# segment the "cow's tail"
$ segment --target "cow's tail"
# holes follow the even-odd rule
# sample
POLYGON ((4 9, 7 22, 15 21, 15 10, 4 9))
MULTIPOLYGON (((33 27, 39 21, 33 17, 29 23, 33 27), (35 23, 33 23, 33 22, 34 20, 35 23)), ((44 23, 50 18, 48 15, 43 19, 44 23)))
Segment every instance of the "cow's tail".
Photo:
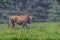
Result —
POLYGON ((10 26, 11 22, 10 17, 9 17, 8 28, 10 26))

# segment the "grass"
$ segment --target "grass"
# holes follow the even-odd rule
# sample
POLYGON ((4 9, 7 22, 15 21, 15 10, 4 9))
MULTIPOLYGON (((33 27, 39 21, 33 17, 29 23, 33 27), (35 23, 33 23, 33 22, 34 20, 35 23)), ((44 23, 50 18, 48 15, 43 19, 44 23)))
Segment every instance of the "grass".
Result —
POLYGON ((21 27, 23 26, 17 25, 16 26, 16 30, 11 28, 9 28, 8 29, 7 24, 0 24, 0 40, 60 40, 60 23, 58 21, 57 23, 53 22, 46 22, 44 23, 33 23, 31 24, 29 29, 25 28, 21 27))

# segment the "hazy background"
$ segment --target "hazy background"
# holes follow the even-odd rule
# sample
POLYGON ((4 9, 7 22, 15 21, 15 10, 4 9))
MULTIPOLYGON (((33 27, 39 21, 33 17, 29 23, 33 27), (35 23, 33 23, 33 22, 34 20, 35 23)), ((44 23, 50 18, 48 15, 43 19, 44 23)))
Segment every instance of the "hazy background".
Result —
POLYGON ((12 15, 31 15, 37 18, 34 19, 34 22, 59 22, 60 20, 60 0, 0 0, 0 23, 7 23, 8 21, 9 16, 12 15))

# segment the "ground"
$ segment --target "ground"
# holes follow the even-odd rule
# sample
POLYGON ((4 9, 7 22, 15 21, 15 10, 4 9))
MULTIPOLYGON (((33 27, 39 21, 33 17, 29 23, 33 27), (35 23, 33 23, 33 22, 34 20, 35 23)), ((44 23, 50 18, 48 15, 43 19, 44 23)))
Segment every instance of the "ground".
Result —
POLYGON ((16 25, 16 29, 8 28, 8 24, 0 24, 0 40, 60 40, 60 23, 58 22, 45 22, 41 23, 33 23, 31 24, 29 29, 25 28, 24 28, 20 25, 16 25))

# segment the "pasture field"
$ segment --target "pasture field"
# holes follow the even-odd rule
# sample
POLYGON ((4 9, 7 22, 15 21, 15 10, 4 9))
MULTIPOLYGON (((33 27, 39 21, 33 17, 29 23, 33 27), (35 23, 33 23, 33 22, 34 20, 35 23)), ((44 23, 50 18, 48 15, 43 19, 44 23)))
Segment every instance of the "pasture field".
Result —
POLYGON ((16 24, 16 29, 10 28, 8 28, 7 24, 0 24, 0 40, 60 40, 60 23, 59 22, 55 23, 57 22, 47 22, 43 23, 33 23, 31 24, 29 29, 25 28, 21 27, 23 26, 17 25, 16 24))

